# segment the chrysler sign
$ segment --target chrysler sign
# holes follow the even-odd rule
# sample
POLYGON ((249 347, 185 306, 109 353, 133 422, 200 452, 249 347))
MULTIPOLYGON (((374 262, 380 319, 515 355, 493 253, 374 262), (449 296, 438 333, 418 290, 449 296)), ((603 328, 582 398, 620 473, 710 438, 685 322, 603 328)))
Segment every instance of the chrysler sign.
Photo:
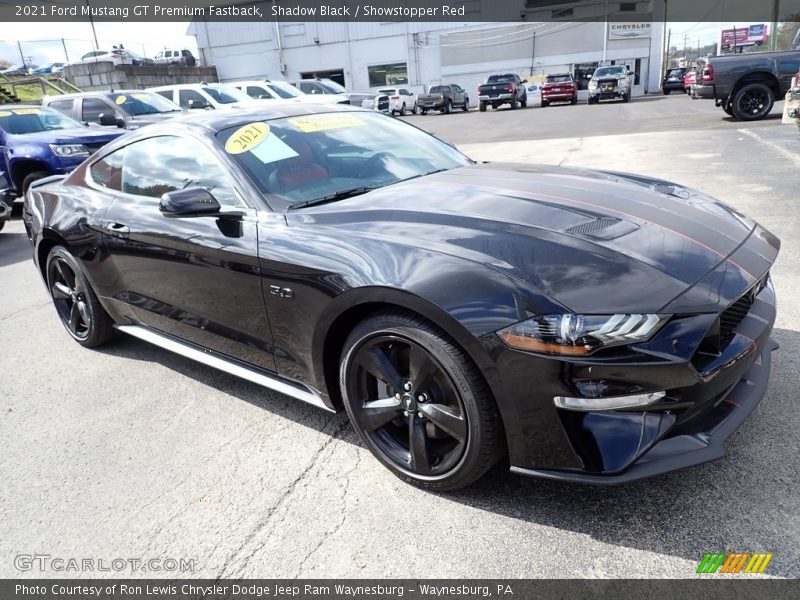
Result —
POLYGON ((623 22, 615 23, 611 22, 608 29, 609 35, 609 39, 651 38, 651 22, 645 22, 638 23, 630 22, 623 22))

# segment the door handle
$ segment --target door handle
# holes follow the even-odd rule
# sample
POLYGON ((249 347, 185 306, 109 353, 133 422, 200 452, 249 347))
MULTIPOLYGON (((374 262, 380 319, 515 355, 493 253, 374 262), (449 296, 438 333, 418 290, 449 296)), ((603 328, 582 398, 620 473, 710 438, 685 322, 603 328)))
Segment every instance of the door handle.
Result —
POLYGON ((115 237, 124 238, 129 238, 130 230, 128 226, 117 222, 110 221, 105 223, 105 228, 107 232, 111 235, 115 237))

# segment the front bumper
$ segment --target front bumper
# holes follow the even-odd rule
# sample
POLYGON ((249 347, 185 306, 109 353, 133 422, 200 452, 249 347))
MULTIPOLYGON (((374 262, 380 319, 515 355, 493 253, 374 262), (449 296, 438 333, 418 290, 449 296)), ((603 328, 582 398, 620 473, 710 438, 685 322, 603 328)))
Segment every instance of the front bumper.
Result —
MULTIPOLYGON (((482 339, 483 347, 493 359, 495 370, 503 377, 488 377, 504 421, 512 471, 525 475, 587 483, 614 485, 717 459, 725 454, 723 443, 761 400, 766 389, 771 364, 770 354, 777 346, 770 338, 776 314, 774 289, 762 277, 746 292, 740 287, 741 271, 723 263, 694 288, 695 297, 683 296, 690 307, 682 310, 649 341, 616 354, 584 358, 541 355, 507 348, 494 333, 482 339), (581 412, 559 408, 553 403, 556 396, 603 398, 666 391, 666 397, 648 406, 619 410, 581 412), (752 298, 750 306, 718 353, 708 348, 717 324, 745 297, 752 298), (693 309, 697 300, 707 296, 720 308, 693 309)), ((778 250, 766 241, 753 239, 736 253, 736 258, 760 273, 771 264, 778 250)))
POLYGON ((779 345, 771 339, 752 367, 742 377, 727 394, 715 403, 714 411, 706 421, 708 427, 702 431, 668 437, 657 443, 629 468, 620 474, 602 475, 539 469, 528 469, 512 466, 511 471, 521 475, 599 485, 619 485, 719 459, 727 455, 724 443, 752 412, 766 393, 771 367, 771 354, 779 345))

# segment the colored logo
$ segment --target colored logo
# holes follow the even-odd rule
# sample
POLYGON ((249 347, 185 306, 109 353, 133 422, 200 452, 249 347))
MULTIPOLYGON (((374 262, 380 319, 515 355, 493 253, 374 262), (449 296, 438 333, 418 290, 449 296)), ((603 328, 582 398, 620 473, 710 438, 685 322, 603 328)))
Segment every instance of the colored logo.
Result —
POLYGON ((704 574, 716 573, 721 574, 733 574, 746 573, 750 574, 763 573, 766 569, 773 557, 773 553, 758 553, 739 552, 735 553, 706 553, 702 560, 698 566, 696 572, 704 574))

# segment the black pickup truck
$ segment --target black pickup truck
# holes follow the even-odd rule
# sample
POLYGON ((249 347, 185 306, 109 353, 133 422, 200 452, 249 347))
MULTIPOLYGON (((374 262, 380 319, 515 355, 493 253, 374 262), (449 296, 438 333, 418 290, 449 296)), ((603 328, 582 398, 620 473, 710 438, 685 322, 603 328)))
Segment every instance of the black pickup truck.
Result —
POLYGON ((510 104, 511 109, 515 109, 519 106, 526 107, 527 103, 527 91, 524 85, 527 81, 514 73, 492 74, 487 78, 486 82, 478 87, 479 111, 486 112, 487 105, 491 105, 493 109, 497 109, 501 104, 510 104))
POLYGON ((748 121, 763 119, 771 112, 776 98, 781 99, 790 88, 793 76, 800 70, 800 49, 781 52, 772 52, 708 57, 702 64, 693 93, 693 97, 704 99, 712 99, 728 114, 741 120, 748 121))

